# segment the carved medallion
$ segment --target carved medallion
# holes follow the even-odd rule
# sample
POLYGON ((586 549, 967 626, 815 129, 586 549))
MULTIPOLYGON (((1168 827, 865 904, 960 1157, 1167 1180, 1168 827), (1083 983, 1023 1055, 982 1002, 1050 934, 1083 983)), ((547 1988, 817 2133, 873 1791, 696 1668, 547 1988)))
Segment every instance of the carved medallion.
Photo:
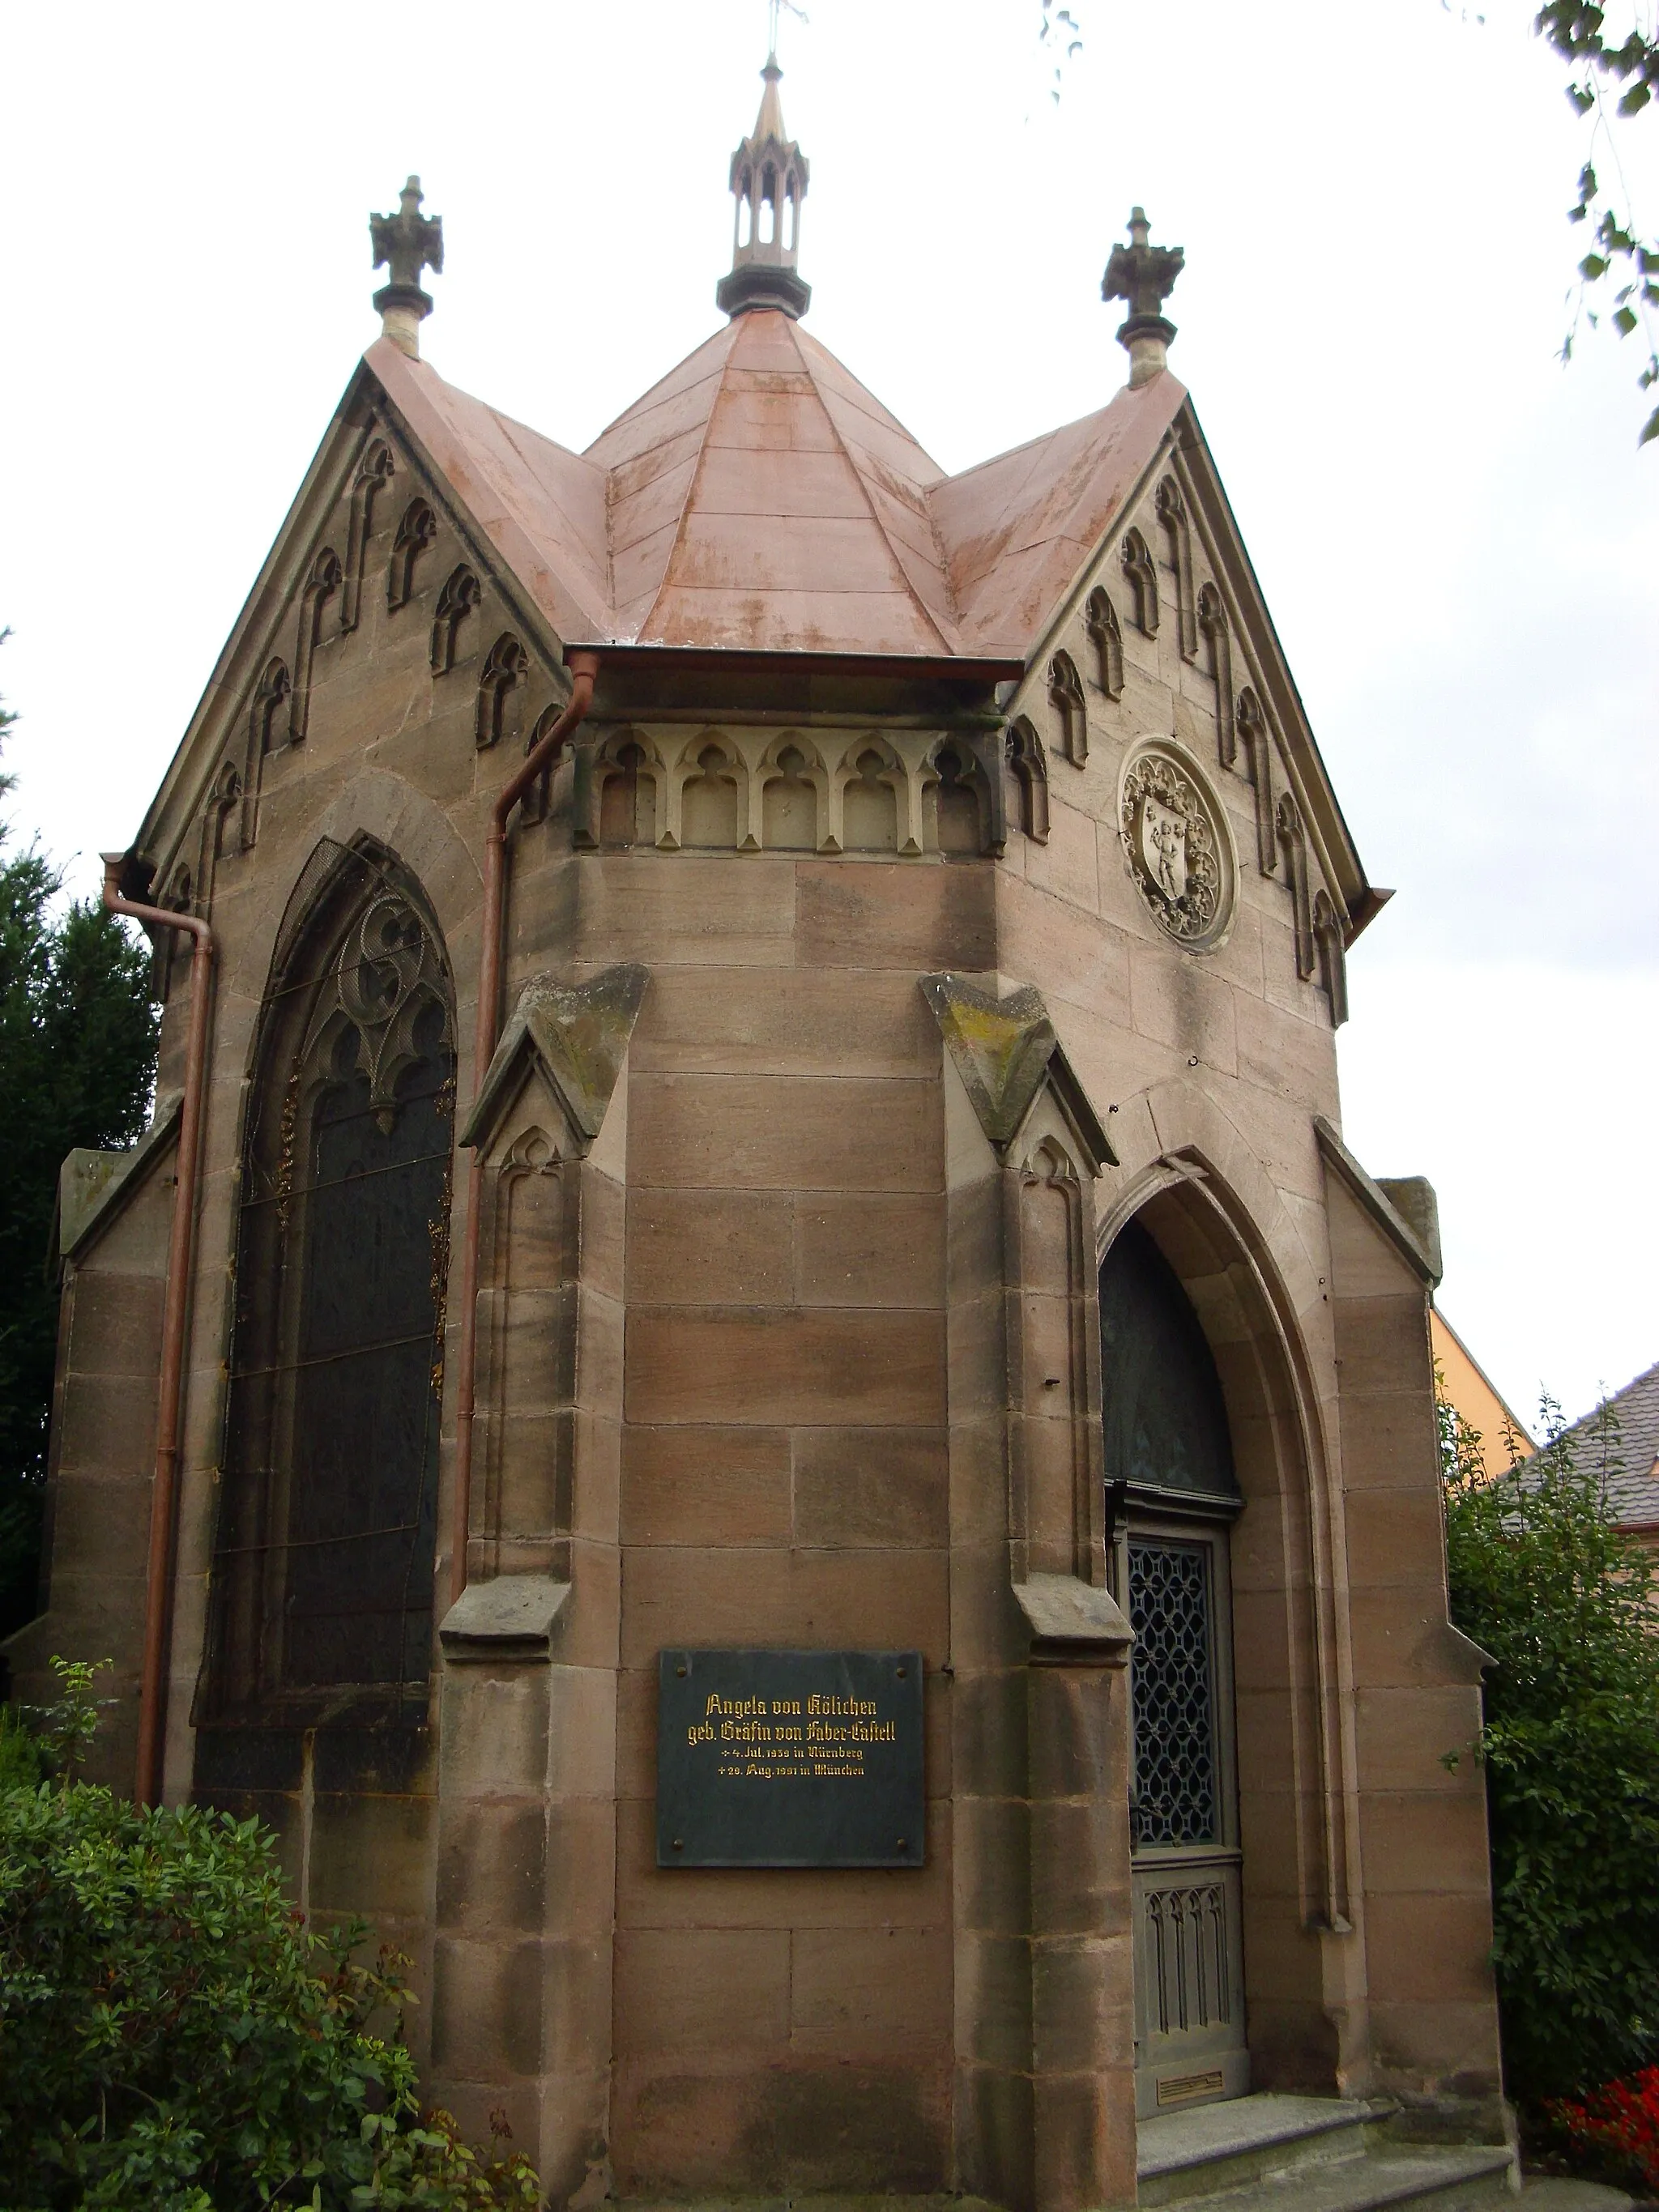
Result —
POLYGON ((1121 781, 1119 816, 1121 838, 1135 881, 1159 926, 1179 942, 1195 951, 1212 950, 1223 941, 1231 922, 1236 873, 1231 839, 1222 809, 1195 765, 1173 743, 1159 740, 1139 748, 1127 763, 1121 781))

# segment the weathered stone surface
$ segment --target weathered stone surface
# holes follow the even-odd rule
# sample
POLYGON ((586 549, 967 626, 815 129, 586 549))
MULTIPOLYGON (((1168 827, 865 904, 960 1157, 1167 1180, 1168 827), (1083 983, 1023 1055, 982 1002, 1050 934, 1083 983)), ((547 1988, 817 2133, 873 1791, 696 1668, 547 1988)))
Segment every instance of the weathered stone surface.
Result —
MULTIPOLYGON (((1215 1364, 1243 1504, 1228 1541, 1249 2063, 1258 2085, 1489 2098, 1498 2081, 1478 1778, 1440 1764, 1477 1726, 1480 1659, 1446 1622, 1425 1294, 1439 1264, 1426 1187, 1369 1178, 1336 1128, 1340 943, 1314 948, 1272 808, 1285 794, 1319 816, 1303 854, 1345 915, 1367 894, 1179 387, 1156 377, 1097 418, 949 482, 820 349, 749 301, 742 343, 667 380, 584 459, 525 434, 376 348, 142 835, 159 884, 210 909, 220 958, 186 1383, 168 1789, 203 1796, 277 1822, 285 1865, 317 1911, 378 1912, 416 1954, 435 2092, 481 2133, 502 2105, 555 2201, 979 2191, 1014 2212, 1089 2212, 1133 2200, 1128 1625, 1104 1539, 1097 1247, 1133 1215, 1172 1268, 1215 1364), (240 1220, 252 1192, 242 1132, 273 974, 338 854, 369 843, 416 884, 450 994, 463 1139, 481 1148, 480 1337, 466 1591, 453 1607, 444 1535, 417 1727, 191 1728, 215 1559, 240 1220), (653 1857, 657 1652, 696 1644, 921 1650, 927 1656, 927 1863, 912 1874, 676 1875, 653 1857), (580 767, 562 763, 511 823, 502 959, 510 1016, 488 1070, 471 1066, 487 817, 544 711, 567 695, 562 640, 636 633, 672 562, 678 621, 794 625, 786 654, 606 648, 580 767), (1137 885, 1120 795, 1131 752, 1153 730, 1187 750, 1237 852, 1231 933, 1202 954, 1174 941, 1137 885), (310 647, 305 739, 249 757, 249 719, 274 657, 294 664, 307 579, 326 550, 352 571, 310 647), (927 670, 828 651, 825 625, 864 620, 848 577, 876 549, 884 600, 928 630, 927 670), (226 761, 257 785, 216 845, 201 805, 226 761), (464 565, 479 595, 434 668, 439 596, 464 565), (393 546, 415 496, 433 526, 399 595, 393 546), (484 672, 504 637, 524 655, 496 729, 484 672), (1010 663, 963 686, 939 667, 1014 639, 1010 663), (391 461, 371 518, 352 501, 371 437, 391 461)), ((109 1651, 118 1662, 109 1779, 130 1775, 171 1188, 160 1134, 125 1165, 81 1162, 65 1182, 58 1245, 70 1261, 53 1456, 50 1609, 9 1646, 16 1687, 39 1698, 51 1650, 109 1651)), ((429 1246, 440 1293, 437 1526, 447 1532, 457 1460, 459 1270, 471 1201, 465 1152, 429 1246)), ((166 971, 161 1085, 180 1081, 188 994, 179 958, 166 971)))

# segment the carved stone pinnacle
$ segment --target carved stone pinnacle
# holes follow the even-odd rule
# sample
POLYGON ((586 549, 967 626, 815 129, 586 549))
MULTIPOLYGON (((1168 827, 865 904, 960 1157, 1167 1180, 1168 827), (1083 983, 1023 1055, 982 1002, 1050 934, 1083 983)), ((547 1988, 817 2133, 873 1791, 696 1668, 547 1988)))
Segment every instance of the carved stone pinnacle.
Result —
POLYGON ((418 357, 418 326, 434 304, 419 282, 425 268, 441 274, 443 264, 442 218, 426 218, 419 213, 423 198, 418 176, 410 175, 403 189, 397 216, 370 215, 374 267, 389 266, 391 281, 374 295, 374 305, 382 316, 383 333, 413 357, 418 357))
POLYGON ((1159 248, 1150 245, 1150 225, 1142 208, 1133 207, 1127 227, 1130 244, 1114 247, 1103 280, 1102 295, 1103 300, 1123 299, 1131 313, 1115 334, 1130 355, 1132 390, 1147 382, 1167 366, 1167 348, 1176 329, 1160 312, 1184 264, 1184 248, 1159 248))

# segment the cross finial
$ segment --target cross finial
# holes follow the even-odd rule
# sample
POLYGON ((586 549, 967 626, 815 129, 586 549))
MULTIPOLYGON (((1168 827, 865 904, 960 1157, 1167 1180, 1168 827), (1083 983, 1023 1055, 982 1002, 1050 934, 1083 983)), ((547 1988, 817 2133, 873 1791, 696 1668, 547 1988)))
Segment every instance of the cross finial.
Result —
POLYGON ((1176 327, 1163 316, 1162 308, 1184 265, 1184 248, 1158 248, 1150 244, 1150 225, 1142 207, 1133 208, 1127 226, 1130 245, 1114 246, 1103 281, 1103 299, 1121 299, 1128 304, 1130 313, 1115 335, 1129 353, 1131 361, 1130 387, 1136 388, 1162 371, 1167 364, 1167 347, 1176 334, 1176 327))
POLYGON ((374 267, 388 266, 391 281, 374 295, 374 305, 382 316, 383 333, 413 357, 418 357, 418 325, 433 307, 431 297, 422 289, 420 279, 425 268, 441 273, 444 260, 441 217, 426 218, 420 212, 423 197, 418 176, 410 175, 403 189, 397 216, 370 215, 374 267))

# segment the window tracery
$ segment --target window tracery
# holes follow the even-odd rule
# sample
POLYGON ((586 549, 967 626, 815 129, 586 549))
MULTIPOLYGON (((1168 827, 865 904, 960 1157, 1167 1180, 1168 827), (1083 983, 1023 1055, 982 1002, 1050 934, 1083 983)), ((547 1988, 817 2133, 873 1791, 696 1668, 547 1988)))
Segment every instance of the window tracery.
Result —
POLYGON ((200 1717, 305 1725, 343 1707, 424 1711, 431 1656, 438 1450, 454 1105, 453 993, 438 934, 416 886, 386 854, 337 848, 306 875, 320 887, 273 969, 261 1023, 242 1176, 226 1463, 211 1583, 211 1619, 200 1717))

